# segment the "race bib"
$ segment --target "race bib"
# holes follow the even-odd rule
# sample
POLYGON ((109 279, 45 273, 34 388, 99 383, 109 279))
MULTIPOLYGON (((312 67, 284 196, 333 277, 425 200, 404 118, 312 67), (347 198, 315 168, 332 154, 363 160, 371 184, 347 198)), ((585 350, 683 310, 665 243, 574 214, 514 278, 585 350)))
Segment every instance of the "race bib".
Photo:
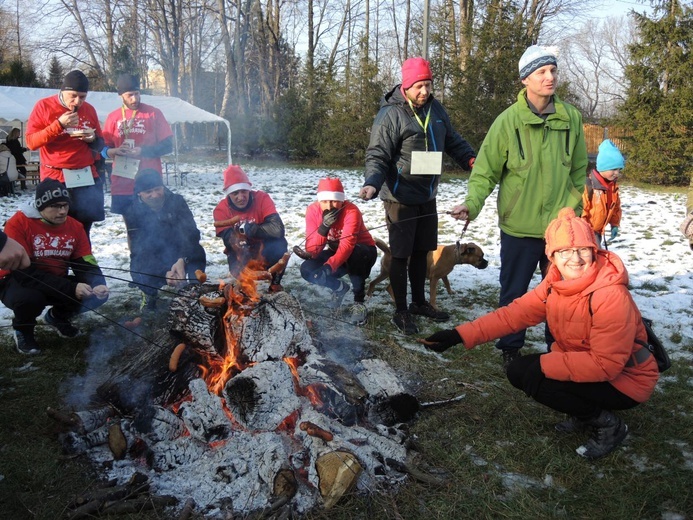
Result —
POLYGON ((139 169, 140 159, 134 159, 124 156, 117 156, 112 169, 112 174, 122 177, 133 179, 137 173, 139 169))
POLYGON ((92 173, 91 166, 78 169, 62 169, 66 187, 69 188, 73 188, 94 185, 94 179, 92 173))
POLYGON ((436 151, 413 151, 411 154, 411 166, 410 171, 411 175, 441 175, 442 171, 442 152, 436 151))

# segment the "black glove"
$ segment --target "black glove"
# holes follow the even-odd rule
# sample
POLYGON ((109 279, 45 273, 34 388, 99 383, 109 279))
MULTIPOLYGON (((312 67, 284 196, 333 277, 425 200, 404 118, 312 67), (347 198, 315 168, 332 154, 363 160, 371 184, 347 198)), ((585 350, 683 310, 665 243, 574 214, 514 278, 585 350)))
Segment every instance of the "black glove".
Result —
POLYGON ((422 343, 427 349, 437 352, 443 352, 455 345, 462 343, 462 339, 456 329, 447 329, 435 333, 426 338, 422 343))
POLYGON ((322 222, 318 228, 318 233, 322 236, 327 236, 330 228, 337 220, 340 209, 335 208, 328 210, 323 211, 323 217, 322 222))

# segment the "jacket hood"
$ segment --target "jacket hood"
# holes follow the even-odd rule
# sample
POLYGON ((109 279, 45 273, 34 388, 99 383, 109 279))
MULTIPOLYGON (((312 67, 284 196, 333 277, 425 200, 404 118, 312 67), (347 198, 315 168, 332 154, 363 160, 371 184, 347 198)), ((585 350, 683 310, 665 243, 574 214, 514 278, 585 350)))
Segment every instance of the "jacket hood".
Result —
MULTIPOLYGON (((405 97, 402 93, 400 88, 402 84, 399 84, 385 94, 381 99, 380 106, 381 108, 388 105, 401 106, 409 106, 405 97)), ((433 94, 430 94, 428 99, 425 104, 428 105, 434 98, 433 94)))

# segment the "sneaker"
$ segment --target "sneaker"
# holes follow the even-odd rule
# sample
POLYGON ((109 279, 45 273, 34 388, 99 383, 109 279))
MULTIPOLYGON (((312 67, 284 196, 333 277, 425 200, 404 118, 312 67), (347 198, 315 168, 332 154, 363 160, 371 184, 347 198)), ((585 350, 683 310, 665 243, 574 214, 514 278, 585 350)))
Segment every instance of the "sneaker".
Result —
POLYGON ((350 287, 348 284, 340 280, 340 285, 337 290, 332 291, 332 296, 330 306, 332 309, 336 309, 340 307, 343 299, 347 292, 349 291, 350 287))
POLYGON ((347 319, 349 323, 360 326, 366 323, 367 317, 367 308, 363 303, 359 302, 355 302, 349 309, 347 315, 347 319))
POLYGON ((157 306, 158 296, 156 295, 149 295, 143 292, 142 295, 142 300, 140 306, 140 311, 151 310, 155 310, 157 306))
POLYGON ((395 326, 402 332, 407 335, 415 334, 419 332, 418 328, 410 312, 408 311, 397 311, 394 315, 392 321, 395 326))
POLYGON ((45 314, 44 320, 45 318, 46 323, 50 325, 56 329, 61 336, 69 338, 74 338, 80 334, 80 330, 76 327, 72 325, 68 319, 62 318, 58 318, 53 315, 52 308, 45 314))
POLYGON ((33 355, 40 354, 41 350, 35 339, 33 331, 23 332, 18 330, 14 330, 14 338, 16 346, 16 350, 21 354, 28 355, 33 355))
POLYGON ((522 355, 519 348, 514 349, 504 349, 502 352, 502 361, 503 369, 507 374, 508 367, 514 360, 518 358, 522 355))
POLYGON ((598 417, 586 422, 587 426, 592 428, 593 432, 589 440, 583 445, 576 449, 577 454, 588 459, 593 460, 603 457, 610 453, 619 446, 628 434, 628 427, 621 419, 611 412, 603 410, 598 417))
POLYGON ((409 306, 409 312, 414 315, 421 315, 431 319, 437 322, 443 322, 449 320, 450 316, 448 313, 435 309, 429 302, 425 302, 420 304, 413 302, 409 306))

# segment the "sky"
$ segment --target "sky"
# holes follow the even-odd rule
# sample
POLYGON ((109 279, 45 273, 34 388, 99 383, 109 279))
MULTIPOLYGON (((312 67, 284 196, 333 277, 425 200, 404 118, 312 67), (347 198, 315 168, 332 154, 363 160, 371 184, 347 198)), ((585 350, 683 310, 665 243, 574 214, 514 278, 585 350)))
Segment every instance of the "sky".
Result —
MULTIPOLYGON (((693 341, 693 253, 678 228, 685 215, 685 198, 683 191, 671 193, 621 186, 623 216, 620 234, 609 247, 623 259, 629 273, 633 296, 643 315, 654 320, 656 331, 669 349, 673 358, 691 359, 693 341)), ((366 225, 374 235, 387 241, 381 202, 356 200, 363 178, 360 170, 329 170, 250 166, 246 168, 254 187, 270 193, 285 223, 289 247, 303 244, 305 208, 314 200, 318 180, 328 174, 342 178, 349 199, 353 200, 362 210, 366 225)), ((454 316, 450 326, 494 310, 490 302, 469 308, 464 296, 468 292, 489 294, 488 302, 495 301, 498 289, 499 261, 499 240, 494 191, 477 219, 471 223, 462 238, 463 224, 444 214, 439 216, 439 244, 450 244, 460 239, 474 242, 484 250, 490 266, 482 271, 466 265, 457 267, 449 277, 455 294, 449 296, 440 284, 437 304, 454 316)), ((180 169, 190 171, 186 186, 169 186, 172 190, 183 195, 190 206, 202 235, 202 244, 208 255, 207 277, 212 280, 227 277, 228 271, 221 241, 214 234, 212 211, 222 196, 222 172, 225 164, 200 161, 193 164, 181 164, 180 169)), ((129 261, 125 230, 121 217, 107 211, 106 221, 95 224, 92 230, 93 251, 108 280, 112 302, 139 300, 139 291, 127 286, 129 261)), ((300 260, 292 254, 283 284, 302 302, 307 313, 320 312, 329 295, 323 289, 308 284, 301 279, 298 268, 300 260)), ((466 191, 466 181, 458 179, 442 185, 438 196, 438 212, 445 212, 462 201, 466 191)), ((382 283, 367 304, 371 312, 393 313, 393 307, 382 283)), ((0 214, 3 222, 22 204, 32 200, 33 193, 25 192, 17 198, 0 198, 0 214)), ((76 323, 86 330, 103 325, 103 320, 93 312, 76 317, 76 323)), ((0 305, 0 333, 10 335, 11 311, 0 305)), ((539 346, 543 337, 543 328, 529 333, 530 344, 539 346)), ((413 338, 400 337, 402 344, 409 348, 419 349, 413 338)), ((379 260, 372 270, 372 279, 379 271, 379 260)), ((433 332, 433 328, 425 326, 421 335, 433 332)), ((107 209, 110 208, 110 194, 106 194, 107 209)), ((351 292, 344 301, 350 302, 351 292)), ((536 275, 533 285, 540 280, 536 275)))

